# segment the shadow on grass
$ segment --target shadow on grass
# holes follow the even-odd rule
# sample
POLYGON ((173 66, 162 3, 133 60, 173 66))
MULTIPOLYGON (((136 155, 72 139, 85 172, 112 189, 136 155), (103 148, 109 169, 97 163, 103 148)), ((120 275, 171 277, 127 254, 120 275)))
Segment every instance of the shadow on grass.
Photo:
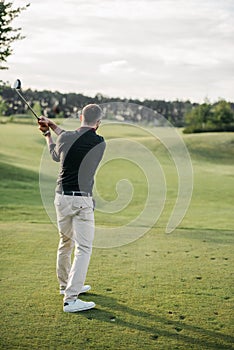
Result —
POLYGON ((152 340, 156 340, 160 337, 165 337, 189 344, 194 344, 206 349, 231 349, 234 342, 234 337, 205 329, 203 328, 187 324, 183 321, 176 321, 162 317, 159 315, 139 310, 136 310, 120 303, 114 298, 109 296, 91 293, 89 293, 89 297, 93 297, 93 300, 101 306, 100 310, 98 308, 79 314, 90 320, 95 319, 99 321, 108 323, 112 322, 114 327, 122 327, 129 328, 134 330, 148 333, 152 340), (125 320, 127 314, 138 318, 135 322, 125 320), (152 324, 154 321, 156 326, 147 325, 147 322, 152 324), (186 332, 188 335, 182 334, 186 332), (111 312, 106 309, 111 309, 111 312), (139 318, 142 320, 139 322, 139 318))

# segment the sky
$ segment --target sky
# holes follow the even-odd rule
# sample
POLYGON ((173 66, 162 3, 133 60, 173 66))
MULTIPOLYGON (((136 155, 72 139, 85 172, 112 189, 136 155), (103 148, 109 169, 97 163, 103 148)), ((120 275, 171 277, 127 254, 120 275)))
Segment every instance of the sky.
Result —
MULTIPOLYGON (((208 98, 212 102, 222 98, 234 102, 234 0, 84 0, 31 0, 31 5, 13 22, 15 26, 22 26, 22 33, 26 38, 13 44, 14 53, 8 60, 8 70, 0 71, 1 79, 13 83, 16 78, 21 78, 23 87, 41 90, 46 89, 54 91, 82 93, 92 97, 99 93, 111 97, 120 97, 144 99, 185 100, 201 102, 208 98)), ((13 0, 14 7, 25 5, 27 0, 13 0)))

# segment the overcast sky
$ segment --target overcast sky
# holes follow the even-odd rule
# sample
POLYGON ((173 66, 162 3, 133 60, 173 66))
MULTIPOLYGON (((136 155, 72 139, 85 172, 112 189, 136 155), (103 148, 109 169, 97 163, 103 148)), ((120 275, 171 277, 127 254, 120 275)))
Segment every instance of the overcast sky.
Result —
MULTIPOLYGON (((27 38, 14 44, 14 53, 8 60, 9 70, 0 72, 1 78, 12 83, 16 78, 20 78, 25 88, 57 90, 63 92, 77 92, 93 96, 99 92, 108 96, 173 100, 176 99, 202 102, 207 96, 212 102, 221 97, 234 102, 234 0, 66 0, 62 1, 54 0, 30 0, 31 5, 14 23, 22 28, 22 32, 27 38)), ((14 6, 26 4, 26 0, 14 0, 14 6)))

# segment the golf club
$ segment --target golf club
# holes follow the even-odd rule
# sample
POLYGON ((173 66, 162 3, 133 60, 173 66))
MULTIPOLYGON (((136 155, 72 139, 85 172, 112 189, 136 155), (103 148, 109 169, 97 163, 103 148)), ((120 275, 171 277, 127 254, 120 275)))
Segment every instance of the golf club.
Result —
POLYGON ((21 83, 20 79, 16 79, 16 81, 14 83, 13 87, 20 97, 28 107, 36 118, 38 119, 36 120, 40 120, 40 119, 32 108, 22 95, 20 91, 19 91, 21 88, 21 83))

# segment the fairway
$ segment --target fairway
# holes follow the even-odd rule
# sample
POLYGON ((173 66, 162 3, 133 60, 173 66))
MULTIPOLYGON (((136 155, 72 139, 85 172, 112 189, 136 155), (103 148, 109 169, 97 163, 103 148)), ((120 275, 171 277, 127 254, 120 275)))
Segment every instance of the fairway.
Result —
MULTIPOLYGON (((41 199, 39 183, 40 163, 46 140, 38 133, 36 124, 8 124, 0 125, 0 181, 1 287, 1 320, 0 349, 66 349, 70 350, 109 349, 113 350, 124 349, 197 349, 232 349, 234 344, 233 329, 233 239, 234 227, 233 217, 234 207, 234 133, 208 133, 182 136, 192 159, 194 180, 192 200, 185 217, 173 233, 165 235, 165 229, 177 197, 178 183, 176 168, 165 147, 144 129, 127 126, 100 127, 100 132, 108 141, 122 136, 143 145, 155 155, 164 173, 167 189, 165 204, 157 222, 141 237, 129 244, 108 249, 94 248, 86 282, 92 286, 92 290, 81 298, 86 301, 93 300, 97 305, 95 309, 77 314, 65 314, 62 308, 62 298, 59 294, 55 271, 55 266, 58 237, 56 228, 48 216, 41 199)), ((125 159, 116 159, 104 165, 97 174, 96 189, 105 201, 113 201, 117 198, 116 183, 122 179, 128 179, 133 187, 133 198, 123 209, 113 213, 105 213, 105 202, 99 204, 103 210, 96 211, 96 224, 99 230, 125 225, 136 217, 143 209, 147 194, 147 180, 143 170, 125 159)), ((55 179, 51 175, 51 183, 55 185, 55 179)))

